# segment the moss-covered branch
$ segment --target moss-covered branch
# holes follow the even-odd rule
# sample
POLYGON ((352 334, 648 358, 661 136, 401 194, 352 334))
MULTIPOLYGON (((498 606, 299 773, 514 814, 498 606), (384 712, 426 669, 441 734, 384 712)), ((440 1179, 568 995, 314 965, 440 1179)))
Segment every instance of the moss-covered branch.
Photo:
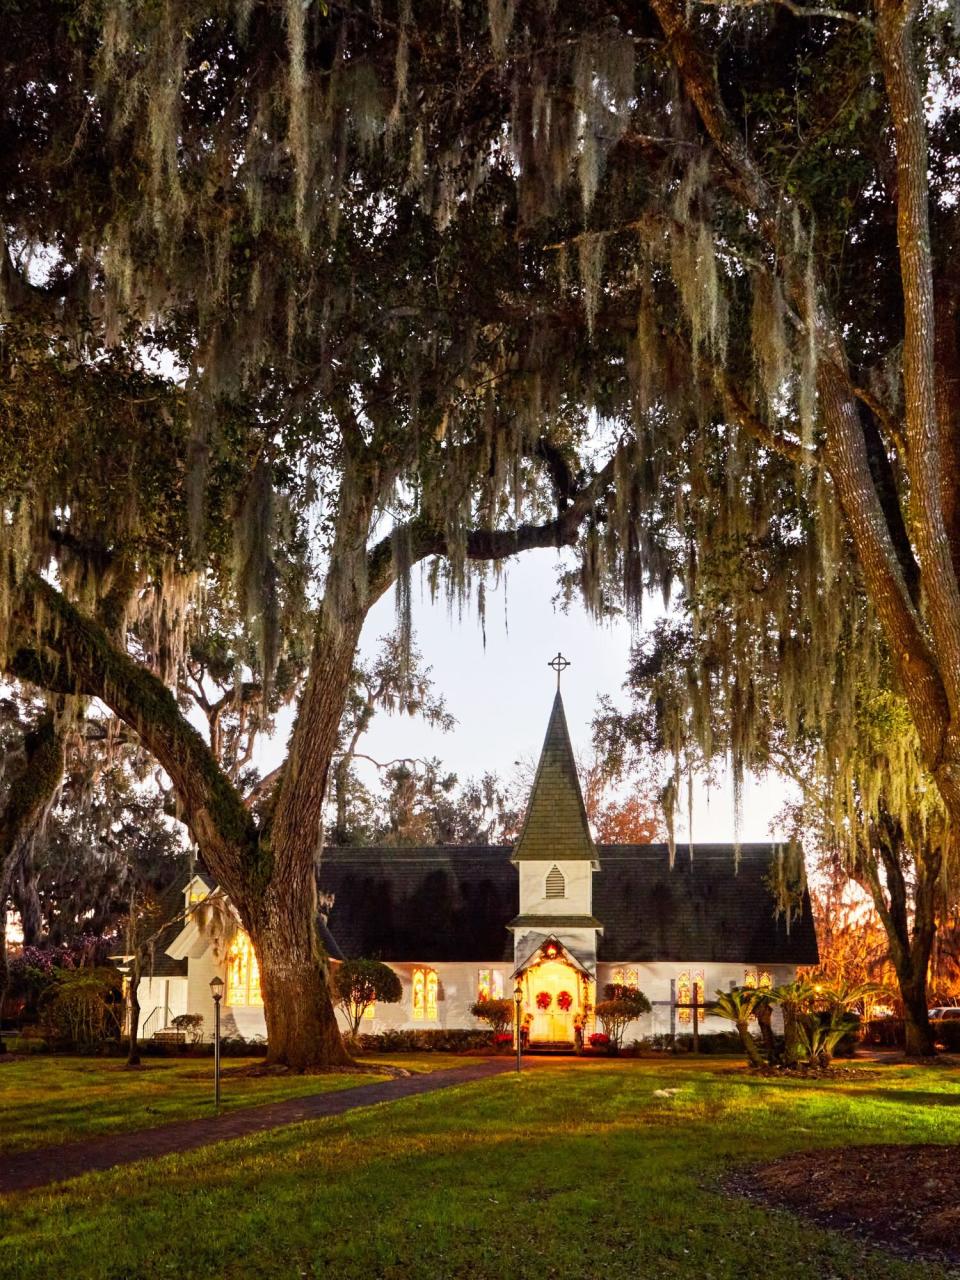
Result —
POLYGON ((186 820, 210 870, 223 883, 238 906, 246 898, 251 884, 264 875, 263 856, 254 819, 201 736, 182 715, 170 690, 113 643, 104 628, 74 607, 52 586, 34 574, 21 581, 17 616, 19 644, 13 646, 7 665, 9 673, 49 691, 98 697, 132 728, 171 778, 186 820))

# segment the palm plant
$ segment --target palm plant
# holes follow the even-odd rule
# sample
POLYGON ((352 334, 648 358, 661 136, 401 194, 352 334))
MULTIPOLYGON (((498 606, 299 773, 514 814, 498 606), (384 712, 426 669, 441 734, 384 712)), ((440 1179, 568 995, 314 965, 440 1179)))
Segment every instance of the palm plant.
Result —
POLYGON ((830 1015, 829 1021, 825 1022, 815 1013, 801 1014, 797 1020, 797 1041, 802 1060, 810 1065, 823 1068, 827 1067, 839 1042, 859 1026, 857 1019, 839 1009, 834 1009, 830 1015))
POLYGON ((784 1059, 789 1066, 805 1060, 806 1049, 800 1033, 800 1022, 802 1011, 809 1007, 818 993, 814 985, 807 977, 800 977, 789 983, 783 984, 769 991, 768 996, 782 1009, 784 1032, 784 1059))
POLYGON ((726 1019, 734 1023, 750 1065, 758 1067, 764 1065, 759 1046, 749 1030, 749 1023, 755 1016, 761 1000, 766 998, 766 993, 755 988, 735 987, 727 991, 718 990, 712 1011, 715 1015, 726 1019))

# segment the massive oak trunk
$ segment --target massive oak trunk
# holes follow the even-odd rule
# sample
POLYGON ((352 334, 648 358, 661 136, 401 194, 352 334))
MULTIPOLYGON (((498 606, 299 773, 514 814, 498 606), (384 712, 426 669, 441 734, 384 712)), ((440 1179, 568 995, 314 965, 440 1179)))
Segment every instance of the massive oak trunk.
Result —
POLYGON ((912 908, 904 869, 905 837, 902 828, 889 814, 883 814, 876 825, 874 840, 879 867, 868 850, 862 858, 860 880, 871 895, 888 939, 891 961, 895 970, 904 1011, 906 1053, 911 1056, 931 1056, 935 1050, 927 1009, 927 983, 930 959, 936 931, 936 913, 942 851, 937 847, 915 855, 915 879, 912 908))
POLYGON ((258 958, 267 1029, 269 1061, 300 1071, 348 1064, 351 1058, 345 1049, 331 1000, 327 963, 317 946, 315 922, 305 913, 286 904, 274 912, 267 911, 262 927, 252 935, 258 958))

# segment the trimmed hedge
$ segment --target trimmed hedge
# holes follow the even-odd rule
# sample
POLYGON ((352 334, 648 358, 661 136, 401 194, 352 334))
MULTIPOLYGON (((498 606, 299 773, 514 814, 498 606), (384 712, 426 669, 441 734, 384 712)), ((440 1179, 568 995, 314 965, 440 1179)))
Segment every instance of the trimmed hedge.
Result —
POLYGON ((948 1051, 954 1053, 960 1052, 960 1019, 932 1022, 932 1026, 935 1040, 948 1051))
POLYGON ((364 1053, 431 1052, 447 1052, 462 1053, 479 1050, 490 1050, 492 1043, 491 1031, 485 1030, 459 1030, 429 1029, 403 1030, 397 1029, 374 1034, 360 1034, 353 1043, 364 1053))
MULTIPOLYGON (((631 1051, 640 1054, 646 1051, 657 1053, 671 1052, 680 1053, 693 1053, 693 1037, 691 1033, 682 1033, 674 1036, 667 1034, 654 1035, 641 1041, 634 1041, 631 1051)), ((701 1054, 733 1054, 742 1056, 743 1048, 737 1032, 712 1032, 699 1034, 699 1048, 701 1054)))

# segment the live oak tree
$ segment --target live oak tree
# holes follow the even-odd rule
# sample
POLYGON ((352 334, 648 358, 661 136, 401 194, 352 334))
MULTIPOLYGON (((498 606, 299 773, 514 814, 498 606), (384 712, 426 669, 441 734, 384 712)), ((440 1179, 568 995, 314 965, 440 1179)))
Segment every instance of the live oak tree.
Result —
POLYGON ((276 7, 174 5, 165 10, 40 6, 12 15, 4 82, 2 498, 2 658, 9 676, 52 695, 101 699, 163 766, 207 866, 228 894, 258 953, 272 1058, 300 1069, 343 1059, 316 930, 315 870, 324 794, 360 630, 373 602, 397 585, 401 618, 408 618, 411 566, 433 558, 433 586, 465 601, 480 566, 529 548, 573 545, 584 529, 588 566, 626 448, 610 440, 603 458, 585 449, 593 422, 577 383, 599 359, 559 308, 542 316, 523 304, 529 265, 513 237, 516 203, 505 158, 458 221, 455 250, 425 196, 407 146, 419 132, 407 114, 402 33, 292 4, 276 7), (211 607, 244 621, 255 653, 238 666, 232 709, 243 705, 243 684, 275 682, 293 635, 311 637, 287 759, 270 783, 243 795, 236 752, 218 760, 219 721, 193 646, 211 607), (205 742, 176 701, 190 681, 211 733, 205 742), (541 387, 545 351, 561 349, 563 377, 541 387), (345 48, 352 30, 367 52, 345 48))
MULTIPOLYGON (((10 16, 3 76, 3 347, 4 647, 7 671, 48 691, 101 696, 166 768, 209 867, 233 899, 260 957, 272 1054, 299 1067, 339 1055, 313 922, 312 883, 322 801, 357 639, 371 602, 398 585, 401 616, 408 616, 410 567, 427 560, 437 587, 464 601, 481 565, 530 546, 580 545, 575 585, 599 613, 621 600, 634 610, 650 583, 695 594, 700 567, 732 540, 763 536, 782 494, 811 513, 788 537, 806 566, 804 623, 816 643, 792 644, 796 601, 768 581, 759 599, 805 722, 852 709, 851 689, 883 649, 946 817, 934 853, 949 867, 960 808, 960 505, 950 477, 958 458, 955 203, 949 198, 957 112, 954 36, 945 13, 894 0, 842 9, 653 0, 643 9, 604 3, 315 5, 174 3, 150 9, 109 1, 100 7, 39 4, 10 16), (296 619, 309 618, 310 655, 285 767, 249 807, 171 696, 201 587, 233 596, 255 642, 265 682, 296 619), (840 565, 848 552, 867 615, 848 636, 836 622, 856 615, 840 565), (310 592, 284 584, 284 566, 310 559, 310 592), (764 484, 772 457, 791 468, 776 488, 764 484)), ((748 678, 735 697, 736 740, 749 739, 758 704, 748 678)), ((729 580, 731 607, 751 612, 751 581, 729 580)), ((910 790, 882 778, 892 813, 910 790)))
MULTIPOLYGON (((733 759, 738 787, 745 767, 762 777, 775 773, 794 782, 798 799, 787 804, 781 818, 790 833, 773 864, 771 888, 788 923, 802 904, 805 875, 803 852, 816 863, 820 880, 825 870, 860 885, 869 895, 882 927, 903 1005, 908 1051, 919 1055, 934 1052, 927 1014, 927 978, 937 927, 957 889, 955 879, 943 872, 939 850, 943 835, 943 806, 924 769, 904 699, 885 685, 882 665, 854 689, 855 706, 843 715, 839 706, 820 721, 804 719, 790 699, 789 680, 782 665, 767 654, 767 626, 761 617, 753 631, 741 616, 736 648, 747 664, 731 673, 721 654, 730 644, 733 619, 726 603, 713 610, 701 600, 696 611, 698 629, 677 621, 661 621, 633 652, 628 678, 632 705, 623 713, 607 701, 594 723, 598 744, 612 762, 653 751, 674 763, 665 793, 671 811, 685 786, 719 762, 733 759), (747 671, 759 706, 748 737, 739 739, 735 705, 747 671), (888 805, 887 796, 896 796, 897 818, 888 805)), ((790 579, 793 557, 778 555, 779 541, 772 530, 762 550, 755 545, 740 564, 740 573, 756 575, 764 561, 790 579)), ((699 588, 709 596, 705 572, 699 588)), ((800 618, 794 636, 803 632, 800 618)))

